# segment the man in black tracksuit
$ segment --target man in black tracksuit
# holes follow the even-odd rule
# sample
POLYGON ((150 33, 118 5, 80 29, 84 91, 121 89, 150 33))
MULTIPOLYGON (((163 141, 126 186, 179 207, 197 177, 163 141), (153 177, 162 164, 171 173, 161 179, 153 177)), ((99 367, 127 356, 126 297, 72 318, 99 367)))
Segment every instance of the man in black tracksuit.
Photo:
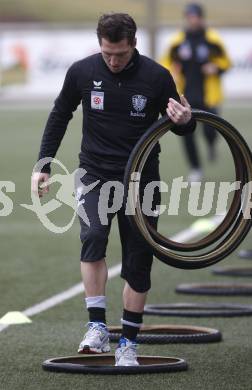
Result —
MULTIPOLYGON (((107 277, 107 269, 105 261, 106 249, 113 213, 108 214, 108 224, 102 225, 98 211, 99 195, 103 184, 111 180, 122 182, 126 163, 133 147, 150 125, 167 112, 174 124, 174 132, 180 135, 193 131, 195 127, 189 104, 184 97, 179 98, 173 79, 167 70, 150 59, 139 54, 136 48, 136 26, 134 21, 128 14, 111 14, 101 16, 98 24, 97 33, 102 53, 93 55, 73 64, 68 71, 63 86, 47 122, 41 145, 39 158, 55 156, 73 113, 81 101, 83 110, 83 136, 80 155, 80 166, 88 172, 82 179, 84 185, 100 180, 94 189, 80 198, 85 200, 84 207, 90 222, 90 227, 80 217, 82 246, 81 255, 81 268, 86 296, 85 300, 89 315, 88 329, 79 347, 79 353, 100 353, 109 351, 109 336, 106 326, 105 311, 106 307, 105 288, 107 277)), ((116 365, 137 365, 135 338, 141 324, 143 309, 147 293, 150 287, 150 274, 152 262, 152 253, 141 237, 131 228, 123 207, 117 213, 122 249, 122 269, 121 276, 126 280, 123 295, 124 309, 122 321, 123 331, 116 353, 116 365)), ((159 180, 159 164, 158 155, 161 148, 157 144, 149 156, 141 178, 140 195, 141 197, 145 186, 148 182, 159 180)), ((40 173, 35 173, 33 177, 33 188, 41 197, 49 188, 38 189, 41 182, 47 182, 50 174, 50 165, 46 164, 40 173)), ((153 208, 160 203, 160 194, 156 193, 153 200, 153 208)), ((156 227, 158 218, 148 217, 151 224, 156 227)), ((108 201, 113 202, 113 192, 108 201)))

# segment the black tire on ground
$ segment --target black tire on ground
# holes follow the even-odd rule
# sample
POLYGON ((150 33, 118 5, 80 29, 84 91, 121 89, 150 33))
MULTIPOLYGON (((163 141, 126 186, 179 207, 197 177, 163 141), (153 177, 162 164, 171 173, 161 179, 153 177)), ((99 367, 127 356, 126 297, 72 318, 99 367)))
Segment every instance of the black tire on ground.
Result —
POLYGON ((251 259, 252 261, 252 250, 241 250, 238 252, 238 256, 243 259, 251 259))
POLYGON ((176 287, 176 292, 179 293, 191 294, 202 295, 222 295, 220 296, 228 295, 232 296, 234 295, 247 296, 252 295, 252 284, 224 283, 190 283, 186 284, 181 284, 176 287))
POLYGON ((42 368, 47 371, 70 373, 89 374, 100 374, 104 375, 109 374, 115 375, 120 374, 133 374, 156 373, 183 371, 188 370, 187 362, 183 359, 171 357, 149 356, 138 356, 139 366, 115 366, 114 355, 87 355, 85 356, 72 356, 49 359, 43 362, 42 368))
MULTIPOLYGON (((168 325, 157 325, 143 326, 140 331, 137 337, 137 342, 143 344, 158 344, 185 343, 202 343, 217 342, 221 341, 222 337, 220 330, 204 327, 185 325, 168 325)), ((122 331, 122 327, 118 326, 109 327, 110 335, 110 341, 114 342, 118 342, 122 331)))
POLYGON ((216 275, 230 276, 239 277, 251 277, 252 275, 252 267, 220 267, 212 270, 212 273, 216 275))
POLYGON ((248 316, 252 315, 252 305, 246 305, 218 303, 176 303, 172 304, 151 304, 145 305, 144 312, 145 315, 163 316, 182 317, 229 317, 244 316, 248 316))

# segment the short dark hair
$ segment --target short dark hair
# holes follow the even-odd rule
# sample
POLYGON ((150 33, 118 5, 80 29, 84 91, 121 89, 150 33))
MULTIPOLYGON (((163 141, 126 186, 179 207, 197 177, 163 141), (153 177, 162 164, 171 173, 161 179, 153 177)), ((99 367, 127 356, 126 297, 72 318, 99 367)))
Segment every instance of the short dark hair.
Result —
POLYGON ((109 14, 105 14, 100 17, 98 22, 97 31, 97 35, 100 45, 102 38, 104 38, 111 42, 115 43, 127 38, 129 44, 133 46, 137 27, 135 22, 131 16, 125 13, 111 13, 109 14))

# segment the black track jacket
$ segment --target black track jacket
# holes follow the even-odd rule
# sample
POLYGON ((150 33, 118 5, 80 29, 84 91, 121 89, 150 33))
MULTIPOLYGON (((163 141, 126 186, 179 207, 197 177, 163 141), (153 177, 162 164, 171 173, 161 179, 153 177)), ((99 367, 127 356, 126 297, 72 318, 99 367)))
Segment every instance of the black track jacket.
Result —
MULTIPOLYGON (((46 157, 55 157, 57 151, 64 135, 69 121, 78 105, 82 102, 83 114, 83 135, 80 155, 80 166, 90 171, 107 178, 121 178, 130 153, 136 143, 142 135, 158 118, 160 113, 165 114, 168 101, 170 97, 180 101, 173 79, 168 70, 147 57, 140 55, 136 49, 130 62, 123 71, 118 74, 112 73, 107 66, 102 57, 101 53, 90 56, 73 64, 68 71, 61 91, 49 116, 44 132, 39 155, 39 159, 46 157)), ((195 127, 195 121, 191 120, 186 126, 174 126, 174 132, 180 135, 193 131, 195 127)), ((160 147, 156 145, 148 159, 150 167, 157 160, 160 147)), ((43 168, 43 172, 50 172, 50 164, 43 168)))

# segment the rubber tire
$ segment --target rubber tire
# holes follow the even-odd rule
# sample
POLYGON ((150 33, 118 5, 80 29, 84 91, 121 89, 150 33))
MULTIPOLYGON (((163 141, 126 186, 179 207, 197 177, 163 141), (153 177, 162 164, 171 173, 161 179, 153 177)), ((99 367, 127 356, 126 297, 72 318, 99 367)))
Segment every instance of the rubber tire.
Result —
MULTIPOLYGON (((133 227, 140 232, 157 258, 169 265, 179 268, 186 269, 196 269, 203 268, 216 263, 226 257, 235 250, 245 237, 250 229, 251 225, 251 219, 244 219, 240 206, 240 202, 232 202, 233 208, 228 214, 225 219, 226 222, 221 224, 217 229, 203 240, 196 243, 186 245, 174 242, 164 237, 158 237, 158 232, 152 232, 143 217, 140 206, 137 201, 137 208, 136 215, 127 215, 133 227), (184 255, 184 252, 199 249, 207 248, 208 244, 213 240, 213 236, 224 237, 221 243, 218 243, 215 248, 203 254, 184 255), (173 253, 174 249, 177 253, 173 253)), ((223 119, 213 114, 197 110, 193 110, 193 116, 197 120, 214 125, 219 132, 224 136, 231 150, 235 161, 236 173, 236 180, 241 182, 241 189, 245 183, 252 181, 252 160, 251 153, 245 141, 237 130, 229 123, 223 119)), ((149 153, 157 140, 174 126, 166 115, 147 130, 135 146, 130 156, 125 170, 124 183, 124 187, 128 189, 132 172, 141 171, 141 160, 144 164, 145 156, 149 153)), ((126 205, 128 197, 128 191, 125 191, 124 204, 126 205)))
POLYGON ((176 303, 172 304, 149 304, 145 305, 144 312, 145 315, 161 316, 182 317, 192 317, 196 318, 203 317, 227 317, 248 316, 252 316, 252 305, 248 305, 217 303, 176 303))
POLYGON ((178 293, 193 294, 200 295, 233 296, 248 296, 252 295, 252 284, 244 284, 222 283, 191 283, 189 284, 181 284, 176 287, 176 292, 178 293))
POLYGON ((42 368, 47 371, 69 373, 87 374, 118 375, 127 374, 161 373, 168 372, 185 371, 188 367, 187 362, 183 359, 170 357, 150 356, 138 356, 139 366, 114 366, 114 355, 90 355, 84 356, 72 356, 49 359, 43 362, 42 368), (141 363, 149 361, 149 364, 141 364, 141 363), (152 362, 156 360, 156 364, 152 362), (102 364, 97 362, 105 362, 102 364), (85 363, 80 364, 81 361, 85 363))
MULTIPOLYGON (((218 342, 222 340, 222 335, 219 330, 205 327, 201 327, 188 325, 172 325, 157 325, 143 326, 140 331, 136 338, 137 343, 142 344, 176 344, 180 343, 195 344, 203 343, 218 342)), ((119 327, 109 327, 110 335, 110 342, 118 342, 122 332, 122 327, 118 326, 119 327)))
POLYGON ((212 270, 212 273, 215 275, 219 275, 237 277, 252 277, 252 267, 228 267, 224 268, 220 267, 212 270))

